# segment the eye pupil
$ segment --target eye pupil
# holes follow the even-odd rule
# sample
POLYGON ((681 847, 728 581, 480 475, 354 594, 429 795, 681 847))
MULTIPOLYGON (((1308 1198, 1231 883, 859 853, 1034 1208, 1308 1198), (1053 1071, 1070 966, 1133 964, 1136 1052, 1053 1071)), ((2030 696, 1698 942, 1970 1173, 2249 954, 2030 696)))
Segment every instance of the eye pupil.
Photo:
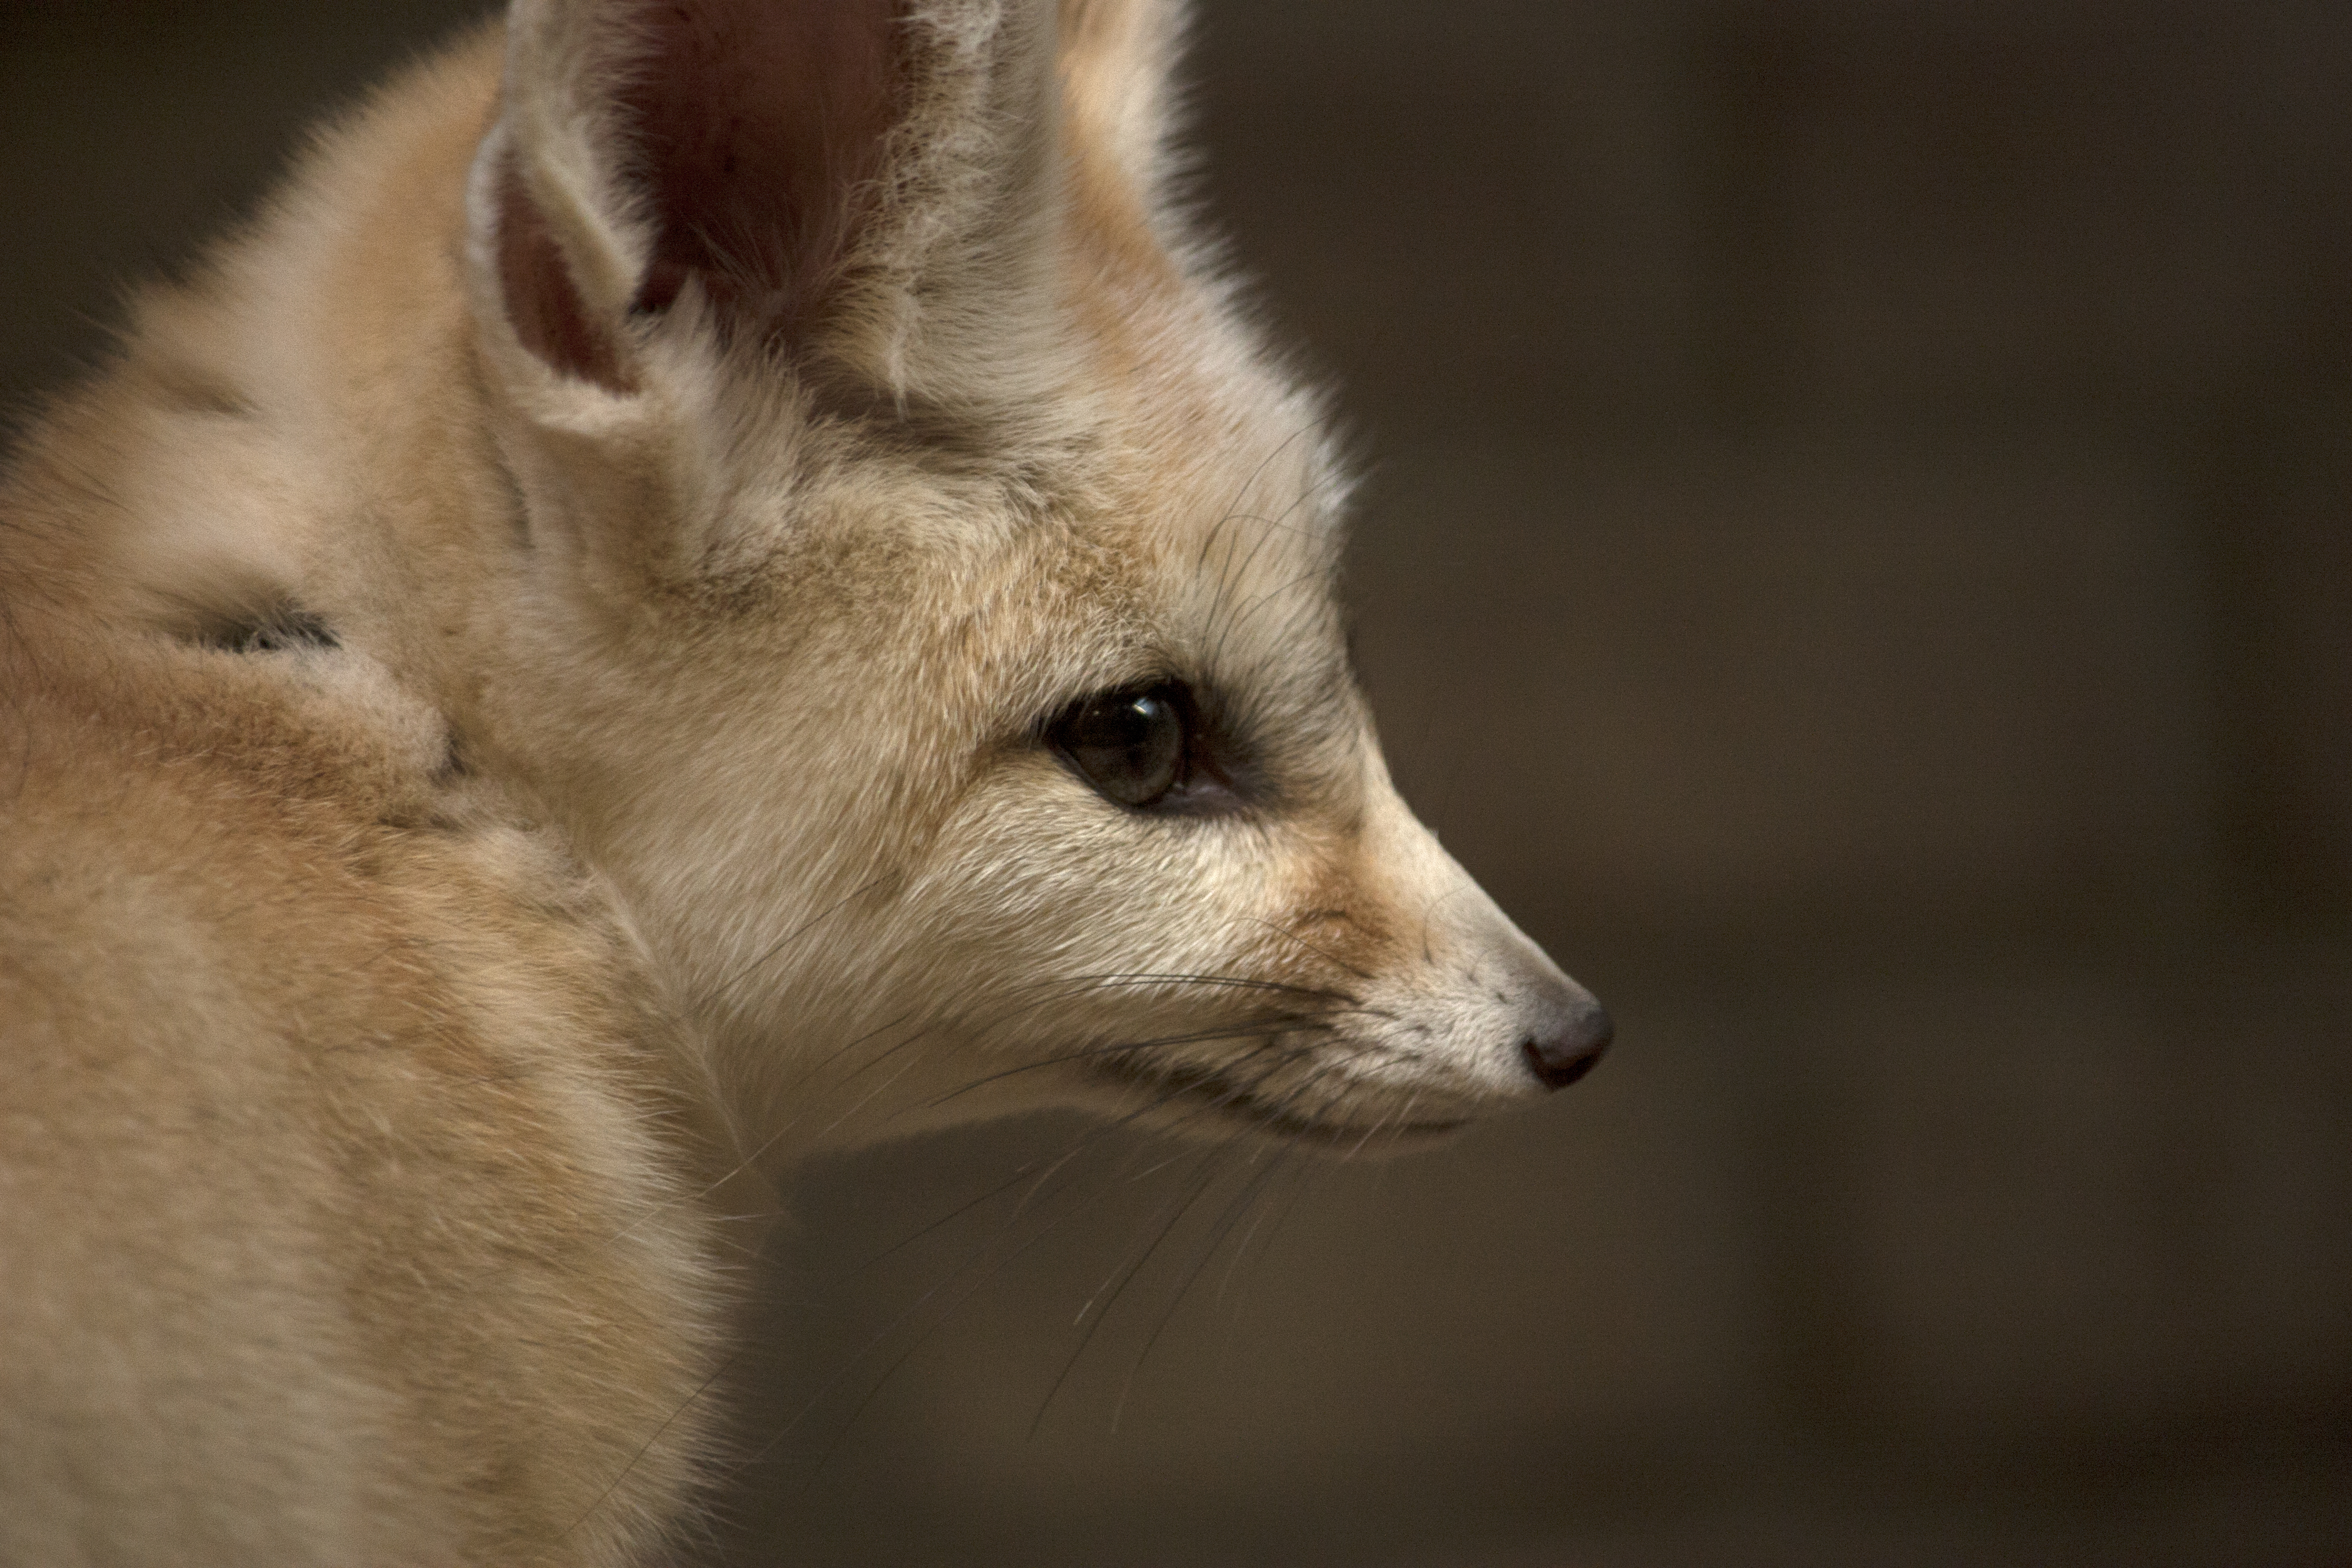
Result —
POLYGON ((1097 697, 1077 705, 1055 726, 1051 738, 1099 794, 1118 804, 1139 807, 1157 803, 1181 782, 1186 749, 1185 723, 1180 705, 1165 689, 1153 689, 1097 697))

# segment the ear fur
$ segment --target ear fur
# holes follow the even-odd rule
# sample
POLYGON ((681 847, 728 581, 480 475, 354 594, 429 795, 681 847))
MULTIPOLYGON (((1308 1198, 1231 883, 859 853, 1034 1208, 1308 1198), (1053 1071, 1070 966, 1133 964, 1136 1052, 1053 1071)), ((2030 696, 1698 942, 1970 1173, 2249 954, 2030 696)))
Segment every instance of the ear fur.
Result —
POLYGON ((1082 153, 1080 177, 1087 187, 1081 199, 1116 204, 1149 226, 1157 225, 1171 205, 1171 186, 1181 170, 1171 146, 1180 123, 1171 82, 1191 17, 1186 0, 1062 0, 1060 28, 1064 105, 1074 143, 1082 153))
POLYGON ((694 333, 814 374, 846 373, 886 395, 967 400, 1019 362, 1024 341, 1050 335, 1054 226, 1060 206, 1055 0, 516 0, 499 119, 478 154, 470 205, 476 307, 488 332, 568 381, 623 396, 639 391, 651 343, 668 331, 694 333))

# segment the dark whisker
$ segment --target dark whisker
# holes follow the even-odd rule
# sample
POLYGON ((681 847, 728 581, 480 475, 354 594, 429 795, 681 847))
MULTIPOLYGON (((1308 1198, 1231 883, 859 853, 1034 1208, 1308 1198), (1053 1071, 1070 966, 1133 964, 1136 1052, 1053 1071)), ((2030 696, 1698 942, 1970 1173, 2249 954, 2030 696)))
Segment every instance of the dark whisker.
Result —
POLYGON ((1209 548, 1220 531, 1242 514, 1235 510, 1274 461, 1310 432, 1309 427, 1304 426, 1288 436, 1263 458, 1236 489, 1234 500, 1204 540, 1200 559, 1196 563, 1196 569, 1204 567, 1209 548))
MULTIPOLYGON (((1115 1286, 1107 1279, 1109 1295, 1047 1393, 1030 1426, 1029 1436, 1034 1440, 1057 1394, 1115 1308, 1121 1295, 1213 1181, 1216 1173, 1213 1167, 1183 1195, 1173 1215, 1122 1276, 1114 1270, 1115 1286)), ((1287 1063, 1279 1060, 1248 1085, 1234 1084, 1210 1103, 1219 1109, 1248 1095, 1287 1063)), ((1233 1139, 1205 1153, 1201 1163, 1205 1167, 1232 1147, 1233 1139)), ((1079 1310, 1082 1321, 1104 1293, 1100 1288, 1079 1310)))
POLYGON ((778 956, 796 942, 858 900, 893 881, 893 877, 887 872, 865 883, 789 931, 770 947, 713 989, 713 999, 723 997, 738 984, 778 956))
POLYGON ((1208 1241, 1196 1254, 1167 1307, 1150 1331, 1123 1384, 1111 1417, 1110 1429, 1116 1433, 1142 1366, 1170 1324, 1202 1269, 1219 1249, 1238 1219, 1283 1163, 1277 1158, 1251 1178, 1229 1203, 1214 1223, 1208 1241))
MULTIPOLYGON (((1262 1204, 1249 1228, 1234 1249, 1227 1268, 1218 1286, 1213 1304, 1221 1307, 1224 1304, 1236 1277, 1260 1229, 1276 1206, 1271 1204, 1262 1204)), ((1276 1156, 1273 1169, 1297 1169, 1289 1163, 1298 1146, 1290 1145, 1283 1148, 1276 1156)), ((1295 1176, 1292 1184, 1294 1197, 1297 1181, 1295 1176)))
POLYGON ((1093 1047, 1006 1068, 967 1083, 927 1103, 922 1109, 934 1109, 974 1090, 1029 1072, 1092 1058, 1123 1056, 1147 1050, 1244 1037, 1259 1037, 1304 1029, 1329 1029, 1318 1019, 1285 1015, 1184 1034, 1093 1047))
POLYGON ((1274 992, 1355 1004, 1357 997, 1324 987, 1308 986, 1251 976, 1136 972, 1057 977, 1034 983, 1040 986, 1070 986, 1047 1000, 1082 994, 1087 991, 1128 985, 1197 985, 1274 992))
MULTIPOLYGON (((961 1280, 1003 1241, 1001 1235, 993 1235, 968 1255, 934 1286, 919 1296, 859 1349, 849 1356, 793 1417, 782 1424, 758 1449, 736 1462, 726 1473, 730 1477, 739 1475, 760 1462, 823 1405, 860 1363, 932 1300, 961 1280)), ((1056 1217, 1000 1262, 1008 1262, 1050 1232, 1054 1226, 1090 1206, 1083 1204, 1056 1217)), ((845 1426, 842 1436, 888 1377, 913 1350, 913 1346, 887 1370, 845 1426)), ((942 1319, 969 1296, 969 1292, 953 1300, 941 1315, 942 1319)), ((834 1449, 829 1447, 824 1458, 829 1459, 834 1449)), ((817 1468, 821 1469, 824 1460, 821 1459, 817 1468)))
MULTIPOLYGON (((919 1297, 845 1361, 840 1369, 759 1448, 728 1468, 725 1477, 739 1475, 761 1462, 819 1407, 863 1362, 941 1292, 950 1289, 986 1262, 987 1267, 941 1309, 931 1323, 882 1373, 850 1415, 811 1474, 820 1472, 876 1395, 947 1318, 1013 1261, 1116 1189, 1107 1184, 1094 1194, 1050 1216, 1017 1246, 989 1262, 989 1256, 1003 1240, 1003 1233, 995 1234, 955 1266, 944 1279, 919 1297)), ((1181 1086, 1168 1090, 1115 1122, 1088 1131, 1079 1141, 1081 1145, 1107 1135, 1177 1100, 1187 1091, 1181 1086)), ((1188 1112, 1171 1126, 1171 1132, 1215 1108, 1204 1105, 1188 1112)), ((1027 1177, 1026 1169, 1014 1181, 1027 1177)))
POLYGON ((804 1086, 827 1068, 858 1047, 898 1027, 913 1016, 912 1013, 902 1013, 898 1016, 859 1036, 827 1055, 779 1092, 780 1096, 791 1094, 804 1086))
POLYGON ((1151 1241, 1132 1262, 1115 1271, 1081 1309, 1079 1316, 1082 1321, 1108 1289, 1109 1295, 1046 1393, 1030 1426, 1028 1436, 1034 1441, 1053 1403, 1129 1284, 1213 1180, 1216 1173, 1212 1163, 1224 1149, 1216 1146, 1203 1154, 1199 1165, 1208 1171, 1170 1205, 1164 1205, 1160 1213, 1168 1216, 1151 1241))
POLYGON ((1377 979, 1373 974, 1348 963, 1314 943, 1271 921, 1254 919, 1253 923, 1263 925, 1276 935, 1293 942, 1339 971, 1369 983, 1377 979))
MULTIPOLYGON (((821 1473, 860 1417, 891 1379, 925 1343, 940 1324, 1010 1264, 1072 1218, 1088 1210, 1114 1189, 1108 1183, 1092 1196, 1051 1217, 1015 1247, 994 1259, 940 1310, 931 1323, 884 1370, 851 1414, 810 1474, 821 1473)), ((981 1263, 1003 1237, 1000 1232, 970 1255, 945 1279, 920 1297, 845 1363, 808 1405, 747 1463, 757 1462, 815 1408, 851 1371, 932 1298, 961 1279, 981 1263)), ((1177 1089, 1139 1109, 1129 1120, 1162 1109, 1183 1092, 1177 1089)), ((1179 1121, 1179 1126, 1211 1109, 1203 1106, 1179 1121)))
MULTIPOLYGON (((616 1235, 615 1239, 627 1237, 649 1218, 682 1204, 698 1203, 707 1199, 739 1176, 754 1168, 758 1162, 783 1138, 800 1118, 788 1118, 755 1149, 743 1155, 728 1172, 691 1196, 667 1200, 655 1205, 616 1235)), ((796 1079, 786 1090, 796 1089, 850 1050, 903 1023, 911 1014, 902 1014, 899 1017, 861 1036, 829 1055, 796 1079)))
MULTIPOLYGON (((1016 1172, 1011 1178, 927 1225, 920 1230, 861 1262, 838 1278, 845 1280, 853 1278, 941 1228, 946 1225, 1026 1181, 1038 1171, 1039 1162, 1032 1162, 1016 1172)), ((1056 1171, 1092 1144, 1124 1130, 1136 1121, 1172 1100, 1181 1090, 1165 1095, 1118 1119, 1093 1127, 1076 1140, 1064 1153, 1046 1164, 1039 1179, 1040 1188, 1056 1171)), ((1015 1215, 1038 1195, 1034 1190, 1016 1207, 1015 1215)))

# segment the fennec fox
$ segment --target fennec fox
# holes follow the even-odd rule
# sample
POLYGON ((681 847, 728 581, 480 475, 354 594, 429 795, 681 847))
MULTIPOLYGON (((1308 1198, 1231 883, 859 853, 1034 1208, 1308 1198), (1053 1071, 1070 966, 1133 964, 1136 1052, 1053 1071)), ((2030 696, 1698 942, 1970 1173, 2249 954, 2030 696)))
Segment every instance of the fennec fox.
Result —
POLYGON ((1267 356, 1169 198, 1167 0, 522 0, 508 20, 409 74, 320 141, 263 218, 184 286, 144 296, 117 360, 30 432, 0 493, 0 1549, 7 1564, 609 1564, 648 1560, 692 1499, 728 1308, 718 1231, 751 1169, 782 1173, 812 1148, 1072 1101, 1147 1123, 1355 1145, 1440 1131, 1577 1078, 1607 1042, 1606 1017, 1466 878, 1393 793, 1347 663, 1333 584, 1341 480, 1316 405, 1267 356))

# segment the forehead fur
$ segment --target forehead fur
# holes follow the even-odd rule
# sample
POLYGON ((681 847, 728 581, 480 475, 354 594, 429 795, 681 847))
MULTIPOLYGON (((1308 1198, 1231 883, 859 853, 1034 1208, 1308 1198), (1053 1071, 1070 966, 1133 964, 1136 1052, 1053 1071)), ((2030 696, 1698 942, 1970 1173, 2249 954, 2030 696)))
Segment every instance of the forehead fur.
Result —
POLYGON ((733 504, 765 514, 765 546, 729 600, 808 660, 832 640, 940 693, 961 692, 969 723, 992 725, 1121 683, 1171 676, 1205 685, 1233 702, 1300 708, 1342 695, 1345 662, 1336 591, 1344 482, 1309 403, 1268 385, 1264 399, 1233 397, 1231 386, 1177 410, 1132 388, 1105 388, 1092 402, 1100 413, 1083 439, 966 468, 941 464, 938 451, 847 437, 780 441, 775 482, 730 484, 733 504), (864 447, 855 461, 824 448, 864 447), (898 627, 898 636, 877 639, 877 624, 898 627))

